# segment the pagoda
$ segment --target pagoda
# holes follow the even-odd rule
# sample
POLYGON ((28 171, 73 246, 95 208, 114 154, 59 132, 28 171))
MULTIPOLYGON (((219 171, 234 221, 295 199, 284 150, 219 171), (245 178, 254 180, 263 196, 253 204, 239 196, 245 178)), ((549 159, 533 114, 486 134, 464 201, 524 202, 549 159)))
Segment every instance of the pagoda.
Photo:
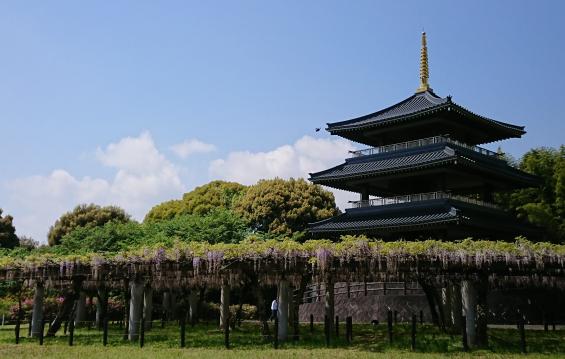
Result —
POLYGON ((336 217, 310 224, 309 231, 317 236, 334 237, 344 234, 365 234, 382 238, 436 238, 453 239, 471 237, 485 239, 513 239, 520 234, 532 238, 540 235, 538 230, 519 221, 512 215, 497 207, 493 202, 494 193, 540 185, 538 178, 511 166, 497 153, 478 146, 485 143, 520 137, 525 134, 524 127, 497 121, 477 114, 454 102, 451 96, 440 97, 430 88, 426 36, 424 31, 422 38, 420 69, 420 84, 415 94, 392 106, 364 116, 344 121, 327 124, 327 132, 371 147, 351 153, 351 157, 341 164, 323 171, 309 174, 313 183, 360 194, 360 200, 350 202, 352 207, 336 217))

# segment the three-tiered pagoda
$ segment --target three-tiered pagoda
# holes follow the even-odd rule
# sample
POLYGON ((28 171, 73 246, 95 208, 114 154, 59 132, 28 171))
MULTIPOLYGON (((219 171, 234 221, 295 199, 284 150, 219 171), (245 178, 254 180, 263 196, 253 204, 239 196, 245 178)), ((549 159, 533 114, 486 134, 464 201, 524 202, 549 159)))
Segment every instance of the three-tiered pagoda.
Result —
POLYGON ((540 235, 537 230, 520 222, 513 216, 493 204, 493 193, 539 185, 538 178, 510 166, 499 154, 477 146, 481 144, 512 138, 519 138, 525 134, 524 127, 497 121, 474 113, 454 102, 450 96, 443 98, 435 94, 428 84, 429 78, 426 36, 423 32, 420 67, 420 85, 415 94, 392 106, 364 116, 341 122, 329 123, 327 129, 330 133, 372 147, 355 152, 342 164, 324 171, 309 174, 313 183, 360 194, 360 201, 351 201, 352 207, 336 217, 310 224, 309 231, 314 234, 333 237, 345 234, 366 234, 383 238, 401 238, 436 237, 448 239, 469 237, 499 239, 510 239, 520 235, 531 237, 540 235))

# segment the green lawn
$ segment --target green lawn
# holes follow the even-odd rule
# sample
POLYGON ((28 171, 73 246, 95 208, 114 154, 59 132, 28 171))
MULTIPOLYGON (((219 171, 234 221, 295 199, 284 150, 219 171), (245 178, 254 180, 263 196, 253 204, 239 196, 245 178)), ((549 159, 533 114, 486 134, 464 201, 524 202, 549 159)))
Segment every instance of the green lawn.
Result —
MULTIPOLYGON (((417 349, 415 353, 410 351, 410 333, 408 325, 398 325, 394 327, 395 336, 393 345, 389 345, 385 326, 381 325, 375 329, 369 325, 354 325, 354 343, 348 346, 342 337, 338 338, 333 348, 326 349, 324 340, 322 327, 317 325, 312 335, 306 325, 301 328, 301 341, 284 343, 279 350, 274 350, 272 344, 264 341, 259 334, 258 324, 250 322, 233 331, 231 337, 231 350, 226 350, 223 346, 223 334, 213 325, 201 324, 193 328, 187 326, 186 341, 186 349, 179 348, 179 329, 175 323, 169 323, 163 330, 157 322, 154 328, 146 333, 145 348, 139 348, 139 344, 123 341, 120 329, 116 326, 111 326, 108 347, 102 346, 102 333, 94 329, 79 328, 75 331, 74 346, 68 347, 68 337, 61 334, 55 338, 45 338, 44 346, 40 346, 37 339, 27 338, 27 326, 22 326, 22 337, 19 345, 14 344, 14 327, 10 326, 0 327, 0 358, 129 358, 133 359, 190 357, 203 358, 328 358, 502 358, 513 358, 524 357, 519 351, 517 330, 511 329, 490 329, 490 349, 463 354, 459 336, 444 335, 432 326, 418 326, 417 349)), ((526 335, 528 346, 528 358, 559 358, 565 356, 565 330, 544 332, 540 331, 528 331, 526 335)))

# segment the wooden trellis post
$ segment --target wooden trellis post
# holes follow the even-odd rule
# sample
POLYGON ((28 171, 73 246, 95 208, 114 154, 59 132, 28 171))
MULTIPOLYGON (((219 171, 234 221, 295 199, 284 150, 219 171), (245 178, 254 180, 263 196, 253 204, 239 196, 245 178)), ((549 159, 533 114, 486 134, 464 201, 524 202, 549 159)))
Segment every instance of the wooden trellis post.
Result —
POLYGON ((221 296, 220 321, 220 325, 223 329, 224 333, 224 343, 227 350, 230 346, 229 339, 229 335, 230 313, 229 309, 230 301, 230 288, 227 280, 224 280, 221 289, 221 296))
POLYGON ((413 316, 412 314, 412 321, 411 340, 411 350, 414 351, 416 350, 416 331, 417 321, 415 313, 413 316))
POLYGON ((103 320, 103 345, 106 346, 107 346, 108 342, 108 318, 107 314, 106 314, 103 320))
POLYGON ((186 323, 185 316, 183 315, 181 315, 180 322, 180 347, 183 348, 185 347, 185 343, 186 327, 186 323))
POLYGON ((526 353, 527 351, 526 346, 525 327, 524 320, 520 318, 518 324, 519 333, 520 339, 520 348, 522 353, 526 353))
POLYGON ((43 345, 44 339, 44 335, 45 321, 42 321, 40 326, 39 339, 39 344, 42 345, 43 345))
POLYGON ((277 349, 278 349, 279 343, 279 323, 278 314, 274 319, 274 348, 277 349))
POLYGON ((336 315, 335 318, 335 335, 337 339, 339 336, 339 316, 336 315))
POLYGON ((393 341, 393 314, 391 310, 388 310, 387 317, 387 330, 388 334, 389 342, 391 345, 393 341))
POLYGON ((333 320, 335 311, 334 306, 334 282, 332 276, 328 275, 326 282, 325 309, 326 325, 326 334, 327 338, 326 341, 329 347, 333 342, 333 333, 334 335, 333 320))
POLYGON ((467 331, 466 321, 466 317, 467 316, 463 315, 461 320, 463 324, 461 327, 462 331, 462 343, 463 349, 465 352, 469 350, 468 340, 467 331))
POLYGON ((124 282, 123 301, 124 301, 123 324, 123 340, 127 340, 129 335, 129 322, 130 300, 130 296, 129 281, 127 278, 124 282))

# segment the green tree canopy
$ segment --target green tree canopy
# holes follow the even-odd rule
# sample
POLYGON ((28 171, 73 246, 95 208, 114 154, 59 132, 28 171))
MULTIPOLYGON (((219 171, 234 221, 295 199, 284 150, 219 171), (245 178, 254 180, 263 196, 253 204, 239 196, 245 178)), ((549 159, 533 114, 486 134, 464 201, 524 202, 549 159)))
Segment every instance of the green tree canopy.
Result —
POLYGON ((195 241, 199 242, 218 243, 237 243, 244 239, 248 231, 245 221, 232 211, 224 208, 218 208, 203 215, 181 215, 169 220, 150 222, 145 223, 147 234, 150 238, 160 238, 157 240, 171 239, 186 242, 190 242, 195 241))
POLYGON ((11 249, 19 245, 19 240, 15 233, 16 230, 13 224, 13 217, 9 215, 2 216, 3 211, 0 207, 0 248, 6 248, 11 249))
POLYGON ((171 248, 176 242, 207 242, 212 244, 219 243, 237 243, 244 239, 248 231, 245 222, 238 216, 231 211, 224 209, 217 209, 203 216, 197 215, 189 215, 179 216, 166 220, 145 222, 141 224, 133 221, 123 223, 114 221, 108 222, 101 226, 91 227, 78 227, 63 237, 60 244, 53 249, 59 254, 103 252, 119 252, 143 246, 160 245, 171 248))
POLYGON ((146 237, 145 231, 142 225, 134 221, 125 222, 110 221, 98 226, 83 226, 77 227, 62 237, 59 245, 54 248, 55 252, 66 254, 75 253, 102 252, 116 252, 126 250, 144 242, 146 237))
POLYGON ((131 221, 130 216, 122 209, 116 206, 109 206, 103 207, 92 204, 80 204, 71 211, 64 214, 60 217, 50 229, 48 233, 48 242, 50 246, 59 244, 64 236, 79 227, 94 227, 101 226, 110 221, 122 222, 122 223, 131 221))
POLYGON ((218 208, 225 209, 232 209, 234 201, 244 193, 247 187, 238 183, 222 181, 217 180, 196 188, 192 191, 185 194, 182 199, 169 201, 160 204, 152 208, 145 217, 144 221, 154 221, 171 219, 177 216, 188 215, 205 215, 218 208))
POLYGON ((515 211, 518 217, 527 219, 531 223, 545 228, 549 237, 548 240, 561 243, 565 241, 565 145, 558 149, 550 148, 538 148, 528 151, 522 158, 518 165, 519 168, 527 172, 540 176, 543 182, 540 188, 529 188, 515 191, 508 194, 499 195, 498 199, 501 204, 510 210, 515 211))
POLYGON ((311 184, 303 179, 295 179, 285 180, 278 178, 270 180, 261 180, 256 185, 250 186, 246 192, 237 202, 234 210, 241 215, 254 229, 278 235, 289 235, 296 232, 305 230, 308 223, 332 217, 338 213, 335 203, 334 195, 320 186, 311 184))

